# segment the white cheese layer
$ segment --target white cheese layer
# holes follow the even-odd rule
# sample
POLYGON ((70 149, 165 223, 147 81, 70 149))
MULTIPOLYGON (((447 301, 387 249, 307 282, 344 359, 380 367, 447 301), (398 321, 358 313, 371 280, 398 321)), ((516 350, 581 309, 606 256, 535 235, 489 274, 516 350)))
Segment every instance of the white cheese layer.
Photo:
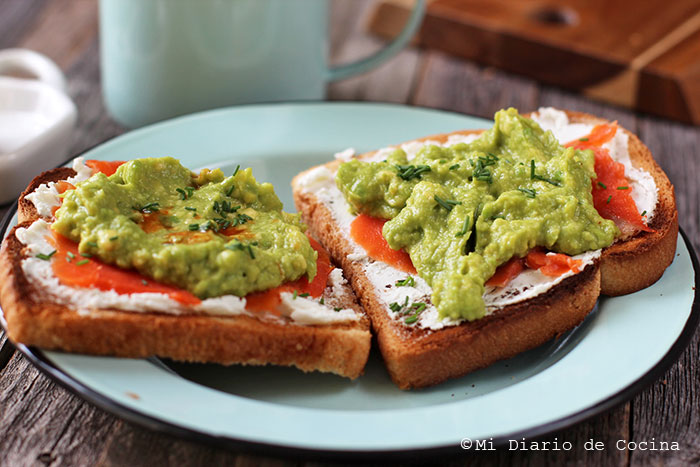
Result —
MULTIPOLYGON (((628 144, 628 135, 622 131, 617 131, 611 141, 605 143, 602 147, 608 150, 612 159, 622 164, 625 168, 625 176, 630 182, 631 195, 637 206, 638 212, 646 212, 646 218, 648 223, 653 217, 658 200, 658 190, 652 176, 648 173, 633 166, 629 155, 628 144)), ((595 125, 580 123, 570 123, 565 112, 551 108, 541 108, 532 117, 545 131, 549 130, 562 145, 586 136, 590 133, 595 125)))
MULTIPOLYGON (((310 298, 298 297, 291 303, 283 296, 283 314, 287 319, 280 318, 270 313, 266 314, 251 313, 245 309, 246 302, 245 298, 229 295, 202 300, 198 305, 190 306, 184 305, 162 293, 146 293, 120 294, 114 291, 103 291, 99 289, 72 287, 61 284, 53 272, 51 262, 35 257, 39 254, 49 255, 55 249, 46 239, 51 235, 50 224, 41 218, 26 228, 16 229, 16 238, 26 246, 27 257, 22 260, 21 267, 26 277, 52 297, 58 303, 69 306, 88 316, 96 309, 115 309, 133 312, 154 312, 178 315, 195 313, 217 316, 228 316, 245 315, 282 323, 291 322, 301 325, 313 325, 355 321, 361 317, 352 309, 344 309, 337 312, 330 307, 319 304, 317 300, 310 298)), ((341 270, 334 270, 329 281, 329 290, 325 293, 337 294, 343 280, 341 270)))
MULTIPOLYGON (((33 203, 37 210, 38 214, 42 217, 48 218, 53 215, 52 209, 56 207, 60 206, 60 196, 57 190, 55 182, 49 182, 39 186, 35 191, 27 195, 26 198, 33 203)), ((93 173, 92 169, 84 164, 84 158, 78 157, 73 162, 72 168, 76 172, 75 176, 71 177, 66 180, 70 184, 74 185, 89 178, 93 173)))

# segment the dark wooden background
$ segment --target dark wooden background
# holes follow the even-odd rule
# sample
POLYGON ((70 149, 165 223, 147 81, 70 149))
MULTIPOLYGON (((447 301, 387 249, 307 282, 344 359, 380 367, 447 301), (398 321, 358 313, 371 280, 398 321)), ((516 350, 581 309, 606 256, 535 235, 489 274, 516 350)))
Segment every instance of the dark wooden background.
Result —
MULTIPOLYGON (((490 118, 498 109, 512 105, 525 112, 546 105, 590 112, 614 120, 639 135, 650 148, 675 185, 681 225, 697 250, 700 245, 699 223, 700 129, 638 114, 593 102, 573 94, 428 50, 408 49, 380 68, 365 75, 329 86, 329 99, 384 101, 439 108, 490 118)), ((123 420, 92 406, 53 383, 10 346, 0 333, 0 463, 7 465, 186 465, 211 464, 284 466, 321 464, 300 459, 273 459, 206 446, 154 432, 123 420)), ((449 464, 506 465, 699 465, 700 459, 700 341, 697 333, 679 360, 665 374, 629 402, 592 419, 544 438, 572 442, 573 451, 468 453, 451 460, 449 464), (614 444, 619 439, 635 441, 678 441, 680 451, 619 451, 614 444), (605 451, 586 451, 583 444, 590 439, 605 442, 605 451)), ((72 151, 75 155, 95 144, 127 131, 111 120, 103 105, 100 90, 96 0, 0 0, 0 48, 25 47, 44 53, 57 62, 67 74, 70 95, 77 104, 80 116, 72 151)), ((366 0, 334 0, 331 27, 331 50, 333 62, 349 61, 378 48, 382 42, 365 34, 365 22, 373 2, 366 0)), ((423 459, 429 463, 437 463, 437 459, 423 459)))

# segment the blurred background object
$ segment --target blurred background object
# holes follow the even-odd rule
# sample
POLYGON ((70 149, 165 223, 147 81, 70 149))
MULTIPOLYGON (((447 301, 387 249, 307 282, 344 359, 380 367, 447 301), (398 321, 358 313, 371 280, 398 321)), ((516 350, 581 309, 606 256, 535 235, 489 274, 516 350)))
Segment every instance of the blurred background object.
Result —
MULTIPOLYGON (((700 124, 700 0, 677 0, 666 2, 651 0, 567 0, 561 1, 537 0, 428 0, 426 17, 416 40, 417 44, 537 79, 542 82, 571 89, 596 99, 688 123, 700 124)), ((383 0, 377 5, 369 21, 369 29, 380 36, 393 37, 407 14, 410 0, 383 0)))
POLYGON ((34 176, 42 171, 55 167, 66 159, 77 117, 76 107, 66 93, 65 79, 59 67, 45 56, 30 50, 16 48, 0 50, 0 203, 6 203, 16 198, 34 176))
POLYGON ((408 43, 420 24, 426 0, 416 0, 406 3, 406 24, 397 25, 395 39, 384 48, 367 57, 351 63, 333 67, 327 66, 328 0, 243 0, 231 1, 209 0, 100 0, 100 41, 102 84, 107 109, 117 121, 126 126, 135 127, 192 112, 227 106, 253 103, 324 99, 326 83, 368 71, 389 59, 408 43))

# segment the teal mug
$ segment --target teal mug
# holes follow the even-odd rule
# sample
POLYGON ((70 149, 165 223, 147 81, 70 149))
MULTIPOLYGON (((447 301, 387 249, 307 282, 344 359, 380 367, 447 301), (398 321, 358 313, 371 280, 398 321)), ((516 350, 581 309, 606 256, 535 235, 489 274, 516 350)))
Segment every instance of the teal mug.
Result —
POLYGON ((109 112, 121 124, 133 127, 196 111, 238 104, 296 100, 318 100, 324 98, 327 83, 369 70, 396 54, 411 38, 419 26, 425 9, 425 0, 417 0, 413 11, 402 33, 385 48, 371 56, 354 63, 331 68, 327 64, 328 0, 100 0, 100 46, 103 95, 109 112))

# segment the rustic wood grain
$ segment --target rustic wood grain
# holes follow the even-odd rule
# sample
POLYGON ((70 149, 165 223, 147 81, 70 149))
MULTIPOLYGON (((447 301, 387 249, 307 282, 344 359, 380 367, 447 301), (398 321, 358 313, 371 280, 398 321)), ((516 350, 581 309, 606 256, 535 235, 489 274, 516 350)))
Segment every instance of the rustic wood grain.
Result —
MULTIPOLYGON (((0 462, 2 465, 218 465, 319 466, 328 464, 294 459, 281 460, 231 451, 184 440, 136 426, 92 406, 53 383, 10 346, 3 346, 4 336, 0 336, 0 462)), ((700 245, 700 189, 698 185, 700 130, 635 114, 622 109, 589 102, 581 97, 491 69, 486 69, 434 52, 407 50, 378 70, 329 87, 329 98, 392 101, 445 109, 490 118, 496 110, 511 105, 527 111, 544 104, 585 111, 619 120, 623 126, 638 132, 654 153, 676 186, 681 223, 697 249, 700 245)), ((690 465, 700 463, 700 338, 698 334, 680 359, 662 378, 627 403, 590 420, 541 439, 547 441, 572 442, 572 451, 523 452, 504 449, 494 452, 468 452, 449 461, 449 465, 514 465, 518 466, 561 465, 690 465), (649 441, 653 439, 679 442, 682 451, 621 451, 614 448, 617 440, 649 441), (590 439, 605 443, 605 451, 587 451, 583 444, 590 439)), ((74 154, 125 131, 106 114, 100 92, 94 5, 78 8, 84 1, 52 3, 39 0, 6 0, 0 4, 0 47, 28 44, 62 62, 68 78, 69 92, 79 107, 80 119, 73 145, 74 154), (63 28, 77 29, 56 43, 55 33, 63 28)), ((364 55, 382 44, 362 33, 363 22, 373 1, 349 2, 335 0, 331 24, 332 58, 336 64, 364 55)), ((443 464, 439 459, 425 459, 432 464, 443 464)))
POLYGON ((491 119, 497 110, 511 106, 521 109, 536 109, 538 91, 537 86, 530 80, 504 74, 492 69, 485 69, 439 52, 429 52, 414 96, 411 100, 412 104, 460 112, 491 119))
MULTIPOLYGON (((406 49, 370 73, 331 84, 328 91, 328 97, 333 100, 367 100, 387 102, 406 103, 414 83, 417 69, 420 65, 420 53, 414 49, 406 49)), ((372 2, 365 0, 348 2, 336 2, 334 14, 339 20, 333 22, 331 29, 331 45, 334 46, 331 60, 334 65, 349 63, 367 56, 385 45, 382 40, 356 33, 363 29, 372 2), (352 41, 345 40, 351 33, 352 41)))

